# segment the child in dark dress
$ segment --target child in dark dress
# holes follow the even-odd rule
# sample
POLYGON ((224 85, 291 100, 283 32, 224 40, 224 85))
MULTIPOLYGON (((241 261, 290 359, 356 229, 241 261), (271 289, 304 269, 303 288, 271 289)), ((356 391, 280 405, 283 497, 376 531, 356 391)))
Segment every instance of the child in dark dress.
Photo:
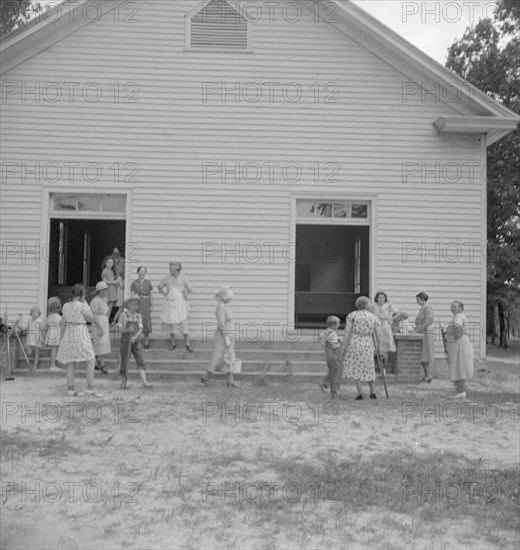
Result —
POLYGON ((331 400, 334 400, 341 384, 342 376, 342 369, 341 358, 339 352, 341 345, 341 341, 338 336, 337 331, 339 329, 340 319, 335 316, 329 316, 326 321, 327 329, 320 334, 319 343, 324 347, 325 351, 328 373, 320 384, 320 388, 324 393, 330 390, 331 396, 331 400))
POLYGON ((140 299, 138 298, 129 298, 124 303, 124 310, 119 317, 119 326, 121 330, 120 361, 121 389, 125 389, 126 385, 128 364, 132 352, 144 387, 151 387, 146 378, 145 362, 143 356, 140 340, 143 330, 142 318, 138 312, 140 299))

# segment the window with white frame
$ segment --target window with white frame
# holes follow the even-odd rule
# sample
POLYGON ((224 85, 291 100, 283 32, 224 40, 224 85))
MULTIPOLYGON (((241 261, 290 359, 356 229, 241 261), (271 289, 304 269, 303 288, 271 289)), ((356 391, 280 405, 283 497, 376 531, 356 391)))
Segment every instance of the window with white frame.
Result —
POLYGON ((250 38, 251 28, 247 20, 237 9, 237 3, 226 0, 205 0, 196 12, 188 14, 186 29, 187 35, 186 46, 191 49, 214 49, 246 51, 250 49, 250 38))

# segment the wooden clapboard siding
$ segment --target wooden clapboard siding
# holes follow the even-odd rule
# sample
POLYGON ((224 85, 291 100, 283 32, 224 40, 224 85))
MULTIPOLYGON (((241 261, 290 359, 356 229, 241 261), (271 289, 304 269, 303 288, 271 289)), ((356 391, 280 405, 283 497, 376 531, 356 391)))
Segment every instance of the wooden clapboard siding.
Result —
MULTIPOLYGON (((266 19, 253 25, 253 53, 185 51, 185 15, 199 3, 191 0, 140 2, 137 24, 114 23, 111 11, 96 23, 85 26, 3 75, 5 82, 98 82, 105 96, 94 104, 79 99, 54 103, 9 100, 2 110, 4 162, 96 162, 103 166, 103 179, 96 184, 59 182, 77 191, 103 190, 106 186, 132 190, 130 240, 140 247, 129 270, 145 264, 155 285, 167 271, 169 259, 180 259, 195 288, 190 321, 195 338, 204 334, 204 323, 213 321, 213 294, 219 284, 230 284, 237 294, 232 306, 238 323, 289 323, 290 266, 278 249, 273 263, 236 261, 229 254, 223 262, 217 255, 202 259, 203 242, 224 243, 227 247, 272 241, 288 244, 292 235, 291 196, 314 194, 325 198, 378 196, 373 212, 377 248, 376 289, 386 289, 394 303, 415 316, 415 294, 422 289, 429 293, 439 319, 448 320, 451 299, 462 299, 471 322, 483 320, 485 305, 480 300, 482 281, 480 262, 402 262, 402 242, 464 242, 481 240, 481 205, 486 195, 480 179, 471 183, 466 175, 459 183, 402 182, 402 163, 482 162, 480 142, 474 137, 439 135, 432 124, 442 115, 455 114, 457 105, 412 99, 403 103, 403 84, 411 80, 341 32, 324 23, 315 23, 311 12, 304 8, 302 21, 292 24, 278 17, 272 24, 266 19), (221 102, 218 96, 201 101, 204 82, 229 83, 274 82, 287 83, 293 81, 306 90, 305 97, 298 103, 281 102, 278 90, 275 103, 221 102), (259 162, 300 163, 304 170, 300 181, 293 184, 284 181, 278 168, 275 182, 234 183, 230 174, 224 184, 217 175, 202 182, 202 165, 207 162, 226 163, 230 169, 238 163, 259 162), (115 184, 107 167, 115 162, 139 164, 139 184, 115 184), (309 166, 315 162, 340 164, 339 183, 314 182, 309 166), (137 103, 115 103, 109 87, 115 82, 138 84, 137 103), (337 103, 315 103, 309 88, 314 83, 338 83, 337 103)), ((45 240, 41 210, 42 187, 52 190, 51 184, 22 184, 13 176, 2 186, 2 241, 45 240)), ((25 311, 45 297, 38 294, 38 265, 6 262, 2 266, 3 278, 1 302, 25 311)), ((154 327, 159 328, 159 307, 154 308, 154 327)), ((155 294, 156 306, 162 298, 155 294)))

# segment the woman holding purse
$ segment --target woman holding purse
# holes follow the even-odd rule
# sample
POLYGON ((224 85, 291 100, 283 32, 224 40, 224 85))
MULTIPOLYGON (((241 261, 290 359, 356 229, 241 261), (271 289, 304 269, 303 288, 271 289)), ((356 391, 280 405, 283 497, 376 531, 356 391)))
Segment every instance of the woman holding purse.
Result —
POLYGON ((235 330, 232 313, 228 305, 234 294, 228 286, 224 286, 214 295, 217 302, 215 313, 217 321, 217 329, 213 343, 213 352, 207 370, 207 376, 201 378, 201 382, 206 386, 216 369, 227 374, 227 387, 239 387, 233 376, 233 367, 236 361, 235 350, 235 330))

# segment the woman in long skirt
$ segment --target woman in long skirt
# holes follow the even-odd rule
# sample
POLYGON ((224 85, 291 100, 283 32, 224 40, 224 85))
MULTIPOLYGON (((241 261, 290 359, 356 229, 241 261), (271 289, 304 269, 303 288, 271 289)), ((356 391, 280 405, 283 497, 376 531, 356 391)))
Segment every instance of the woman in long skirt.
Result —
POLYGON ((423 335, 421 357, 421 362, 424 372, 424 376, 421 381, 431 383, 432 379, 430 365, 434 363, 435 357, 434 324, 434 312, 432 307, 427 303, 429 298, 426 293, 421 292, 416 295, 417 304, 422 306, 415 320, 415 332, 423 335))
POLYGON ((451 323, 443 329, 443 338, 447 355, 450 380, 453 382, 456 394, 449 396, 456 399, 465 399, 467 393, 466 380, 473 378, 473 365, 474 353, 473 346, 469 338, 469 327, 467 317, 463 314, 464 308, 463 302, 457 301, 453 301, 450 308, 453 315, 451 323))
POLYGON ((216 370, 220 371, 227 374, 227 387, 237 387, 240 385, 234 380, 233 373, 233 367, 236 360, 235 351, 235 328, 232 313, 229 307, 229 304, 234 294, 228 286, 224 286, 216 293, 215 298, 217 304, 215 313, 217 321, 217 329, 213 343, 213 352, 207 370, 207 376, 200 379, 205 386, 216 370))
POLYGON ((108 313, 109 312, 108 299, 108 285, 102 281, 97 283, 96 287, 95 296, 91 302, 90 307, 95 318, 95 323, 92 327, 92 341, 94 350, 96 357, 96 370, 100 370, 104 374, 108 373, 105 363, 105 355, 111 354, 111 348, 108 313))
POLYGON ((142 318, 144 341, 144 349, 149 349, 149 336, 152 331, 151 313, 152 309, 152 294, 153 286, 151 282, 145 278, 147 273, 147 268, 143 266, 137 268, 138 279, 137 279, 132 282, 130 289, 133 297, 139 297, 139 312, 142 318))

